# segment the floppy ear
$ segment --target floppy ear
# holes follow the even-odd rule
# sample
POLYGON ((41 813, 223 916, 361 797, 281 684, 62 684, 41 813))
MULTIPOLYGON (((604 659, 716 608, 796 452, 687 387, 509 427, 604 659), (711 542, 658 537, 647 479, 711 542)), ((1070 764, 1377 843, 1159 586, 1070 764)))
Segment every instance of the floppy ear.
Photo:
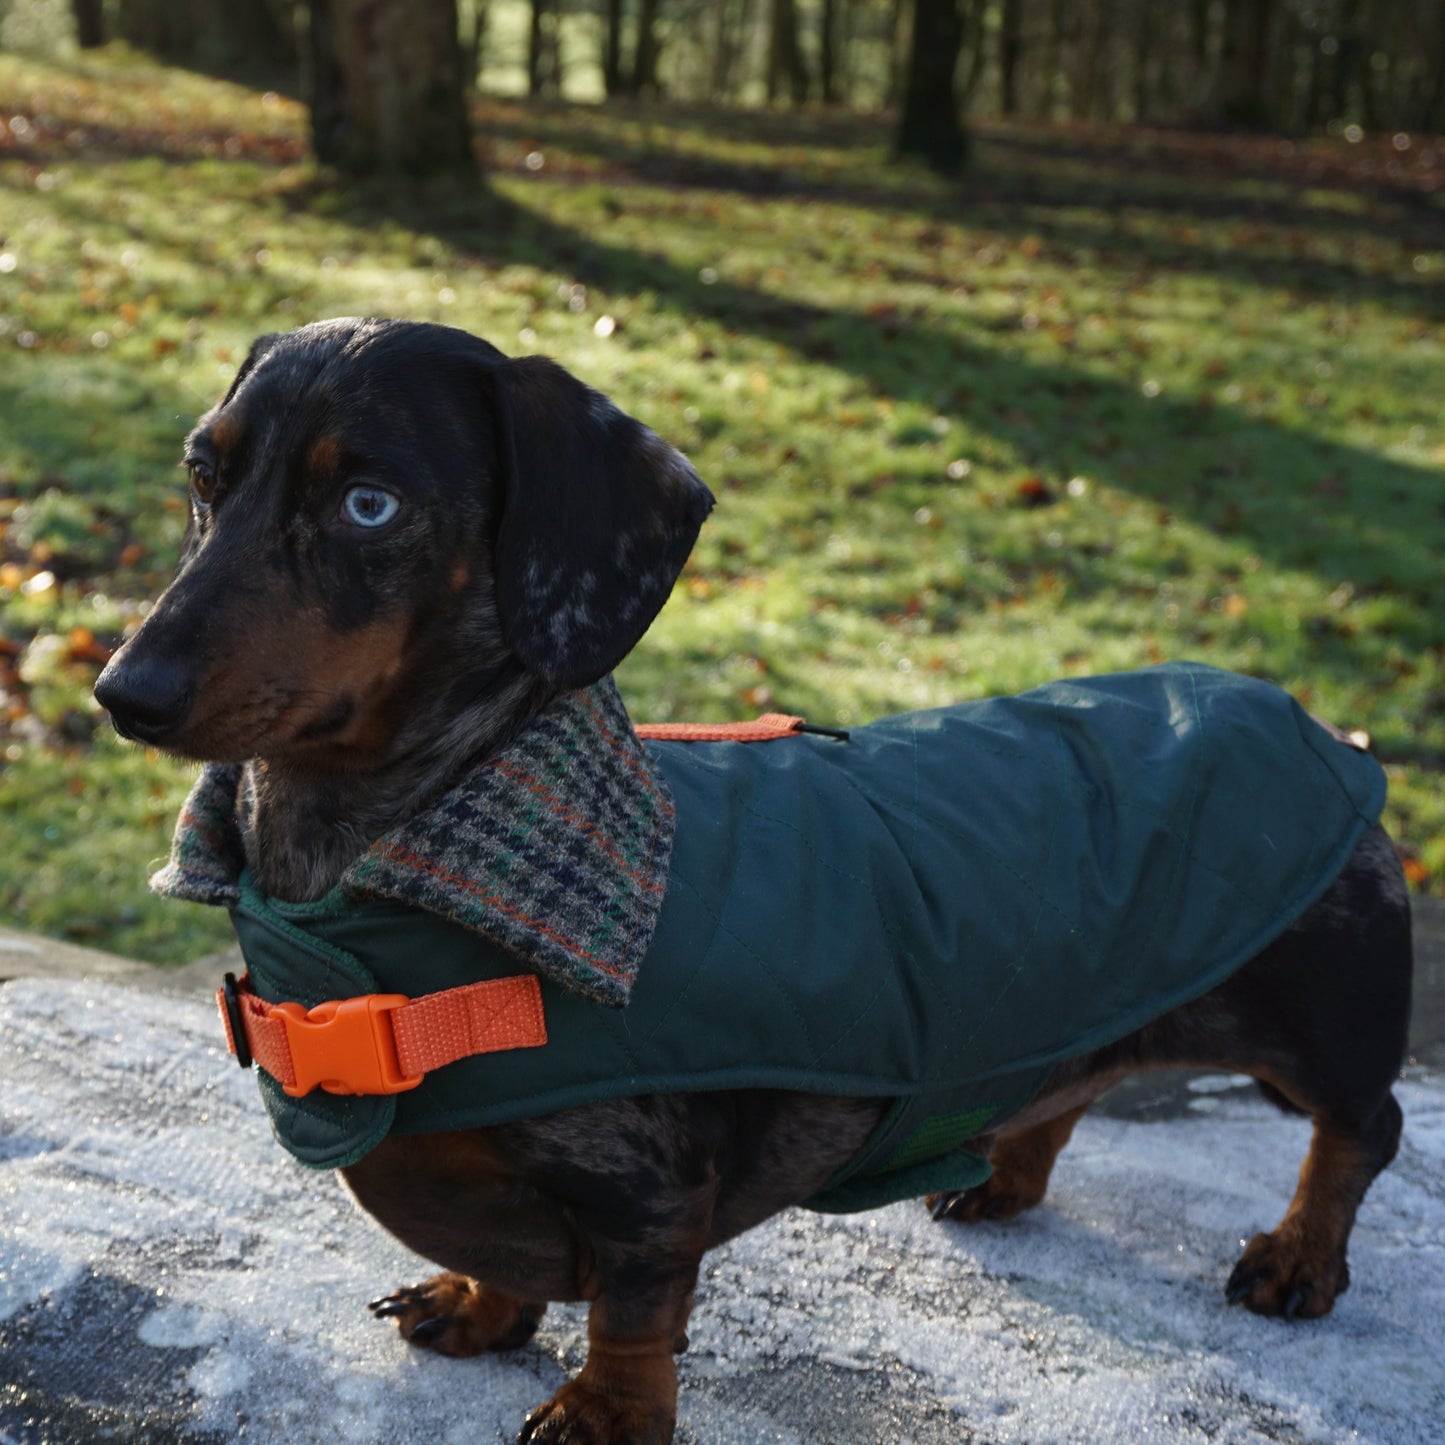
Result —
POLYGON ((260 336, 253 342, 248 354, 237 372, 218 407, 223 407, 231 401, 241 384, 265 355, 282 339, 282 333, 267 333, 260 336))
POLYGON ((544 357, 502 362, 490 369, 495 388, 501 480, 501 514, 496 547, 496 598, 505 640, 529 671, 565 690, 588 684, 610 671, 638 641, 666 601, 715 498, 681 454, 602 396, 544 357))

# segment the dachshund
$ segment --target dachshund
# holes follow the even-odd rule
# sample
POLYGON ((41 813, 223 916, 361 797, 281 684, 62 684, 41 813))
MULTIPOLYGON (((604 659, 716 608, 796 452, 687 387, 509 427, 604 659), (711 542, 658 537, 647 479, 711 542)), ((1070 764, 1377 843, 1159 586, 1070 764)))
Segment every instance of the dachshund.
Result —
MULTIPOLYGON (((561 697, 606 676, 638 641, 667 598, 714 499, 681 454, 546 358, 511 359, 467 333, 435 325, 347 318, 258 339, 221 402, 203 416, 185 444, 191 513, 177 576, 100 676, 95 694, 122 735, 185 758, 240 767, 237 821, 247 864, 264 893, 294 903, 322 898, 372 842, 443 794, 459 775, 519 737, 561 697)), ((610 1098, 496 1126, 388 1137, 342 1173, 356 1200, 399 1240, 447 1272, 374 1304, 414 1344, 459 1357, 527 1342, 550 1301, 588 1301, 589 1350, 582 1370, 528 1417, 520 1439, 536 1445, 661 1445, 674 1437, 677 1369, 703 1253, 818 1191, 875 1130, 889 1099, 752 1087, 610 1098)), ((1251 1240, 1227 1282, 1227 1298, 1263 1315, 1324 1316, 1347 1285, 1346 1245, 1361 1198, 1397 1150, 1402 1114, 1390 1090, 1404 1056, 1411 972, 1409 904, 1394 848, 1378 824, 1364 833, 1336 878, 1296 921, 1211 991, 1105 1045, 1058 1063, 1023 1110, 973 1142, 993 1165, 986 1182, 927 1199, 937 1218, 1009 1219, 1043 1199, 1055 1159, 1091 1102, 1132 1071, 1169 1066, 1209 1067, 1252 1075, 1275 1104, 1311 1116, 1314 1133, 1293 1200, 1277 1229, 1251 1240)))

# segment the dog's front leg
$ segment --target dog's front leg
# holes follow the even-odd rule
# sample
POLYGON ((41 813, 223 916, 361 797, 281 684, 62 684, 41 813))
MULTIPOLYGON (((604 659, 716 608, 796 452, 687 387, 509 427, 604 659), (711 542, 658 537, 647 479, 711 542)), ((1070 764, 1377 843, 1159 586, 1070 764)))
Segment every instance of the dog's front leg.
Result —
POLYGON ((674 1354, 686 1348, 686 1327, 711 1217, 714 1191, 709 1185, 690 1192, 687 1201, 669 1200, 669 1220, 659 1228, 630 1232, 627 1240, 609 1239, 584 1229, 592 1253, 587 1295, 592 1301, 588 1319, 589 1353, 579 1374, 528 1417, 518 1445, 666 1445, 674 1436, 678 1390, 674 1354))

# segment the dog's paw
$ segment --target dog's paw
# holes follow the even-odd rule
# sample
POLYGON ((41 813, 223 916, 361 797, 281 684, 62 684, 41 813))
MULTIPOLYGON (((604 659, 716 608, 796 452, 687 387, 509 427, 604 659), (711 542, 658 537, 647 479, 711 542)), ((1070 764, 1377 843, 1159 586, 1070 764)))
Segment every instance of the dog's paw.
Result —
POLYGON ((529 1414, 516 1445, 667 1445, 673 1438, 675 1427, 675 1407, 602 1392, 579 1378, 564 1385, 550 1400, 529 1414))
POLYGON ((1012 1187, 996 1173, 983 1183, 967 1190, 928 1195, 924 1201, 935 1220, 954 1220, 972 1222, 987 1220, 1009 1220, 1040 1202, 1044 1193, 1012 1187))
POLYGON ((1292 1318, 1313 1319, 1329 1313, 1338 1295, 1349 1287, 1349 1272, 1343 1251, 1311 1248, 1308 1239, 1281 1231, 1271 1234, 1259 1234, 1251 1240, 1231 1274, 1225 1288, 1228 1303, 1242 1303, 1254 1313, 1292 1318))
POLYGON ((413 1344, 455 1357, 466 1357, 485 1352, 517 1348, 533 1336, 546 1305, 522 1301, 459 1274, 443 1273, 413 1288, 404 1289, 368 1304, 375 1319, 394 1318, 403 1337, 413 1344))

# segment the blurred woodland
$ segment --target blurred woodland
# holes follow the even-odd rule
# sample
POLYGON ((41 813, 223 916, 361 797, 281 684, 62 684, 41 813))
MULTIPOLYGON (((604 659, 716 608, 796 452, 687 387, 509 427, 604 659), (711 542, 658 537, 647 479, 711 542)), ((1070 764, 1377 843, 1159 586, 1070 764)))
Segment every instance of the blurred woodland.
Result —
MULTIPOLYGON (((1349 126, 1407 132, 1445 131, 1445 0, 754 0, 527 0, 520 70, 529 96, 660 97, 727 104, 818 105, 860 111, 897 110, 896 147, 950 169, 967 159, 966 115, 1155 125, 1234 126, 1290 132, 1349 126)), ((351 171, 435 169, 470 165, 463 101, 513 39, 495 23, 505 0, 391 0, 72 0, 76 35, 82 48, 117 37, 164 60, 235 78, 298 84, 311 104, 315 147, 320 158, 351 171)))

